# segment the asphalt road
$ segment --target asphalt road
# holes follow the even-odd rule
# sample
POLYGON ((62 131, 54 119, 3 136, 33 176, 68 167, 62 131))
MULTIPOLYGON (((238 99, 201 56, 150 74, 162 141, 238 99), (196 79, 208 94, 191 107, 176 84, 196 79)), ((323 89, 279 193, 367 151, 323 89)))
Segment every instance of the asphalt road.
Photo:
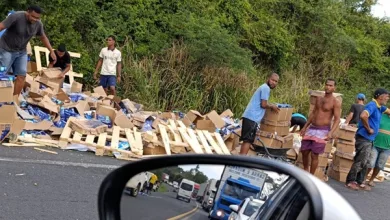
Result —
POLYGON ((169 192, 159 193, 161 192, 153 192, 149 195, 141 194, 136 197, 132 197, 128 195, 124 194, 122 198, 121 205, 121 218, 125 220, 128 219, 150 220, 159 219, 168 219, 188 212, 197 208, 196 200, 192 200, 189 204, 185 201, 180 200, 176 199, 176 193, 172 191, 171 186, 169 192))
MULTIPOLYGON (((0 204, 1 210, 0 219, 27 220, 63 219, 67 220, 78 219, 83 220, 98 219, 97 208, 97 195, 99 186, 106 175, 115 168, 127 162, 108 157, 98 157, 89 152, 64 151, 56 149, 49 149, 59 153, 56 155, 38 151, 27 147, 6 147, 0 146, 0 204)), ((155 193, 150 197, 139 195, 136 199, 125 195, 123 204, 124 216, 129 216, 130 210, 137 210, 131 213, 131 219, 156 219, 156 212, 159 219, 167 219, 192 210, 197 206, 193 200, 190 204, 183 201, 176 200, 174 193, 155 193)), ((379 220, 388 219, 390 215, 388 204, 390 196, 390 180, 379 184, 370 192, 357 192, 346 189, 343 184, 329 179, 329 184, 352 204, 363 219, 372 220, 379 220)), ((196 211, 181 219, 207 219, 207 213, 199 207, 196 211)))

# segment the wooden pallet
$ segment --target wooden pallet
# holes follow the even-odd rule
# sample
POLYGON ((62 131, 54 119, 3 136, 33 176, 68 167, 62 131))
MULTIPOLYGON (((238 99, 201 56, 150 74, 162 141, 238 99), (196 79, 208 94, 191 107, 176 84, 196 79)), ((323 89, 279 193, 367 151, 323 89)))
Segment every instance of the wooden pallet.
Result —
POLYGON ((90 135, 92 134, 85 135, 73 130, 68 126, 70 122, 77 119, 70 117, 60 137, 59 146, 64 150, 69 143, 74 144, 81 144, 90 147, 91 150, 95 151, 95 155, 102 156, 106 153, 118 152, 124 155, 124 156, 137 157, 141 156, 143 152, 141 133, 136 131, 136 128, 132 131, 129 129, 121 129, 120 127, 116 126, 104 133, 97 135, 90 135), (119 141, 124 141, 129 143, 131 151, 126 150, 118 149, 119 141), (111 142, 110 146, 106 146, 107 141, 111 142))
POLYGON ((207 154, 213 154, 214 152, 218 154, 230 154, 230 152, 226 146, 220 134, 218 133, 211 133, 205 130, 195 130, 188 128, 180 121, 168 120, 168 125, 164 125, 160 124, 158 128, 162 139, 162 143, 156 140, 156 136, 152 138, 157 144, 164 147, 167 155, 171 155, 171 153, 181 153, 192 152, 200 154, 206 153, 207 154))

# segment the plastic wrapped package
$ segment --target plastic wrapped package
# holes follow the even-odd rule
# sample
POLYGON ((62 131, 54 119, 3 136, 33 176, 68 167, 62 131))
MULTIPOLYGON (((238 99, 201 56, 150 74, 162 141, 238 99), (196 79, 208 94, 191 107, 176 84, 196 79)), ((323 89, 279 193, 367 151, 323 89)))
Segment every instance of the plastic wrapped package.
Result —
POLYGON ((46 120, 51 121, 51 119, 52 119, 50 115, 41 110, 40 108, 36 106, 28 105, 27 107, 27 111, 28 111, 30 115, 37 116, 41 119, 39 120, 46 120))
POLYGON ((88 119, 91 120, 89 119, 94 119, 96 114, 96 111, 94 110, 90 110, 92 111, 85 111, 84 114, 84 118, 88 119))
POLYGON ((85 100, 87 96, 85 94, 79 93, 69 93, 68 96, 72 102, 78 102, 80 100, 85 100))
POLYGON ((98 115, 97 116, 97 120, 98 120, 107 125, 109 127, 107 128, 112 128, 112 122, 110 118, 108 117, 110 116, 98 115))
POLYGON ((1 140, 2 140, 9 134, 11 126, 10 128, 10 125, 5 125, 1 134, 0 139, 1 140))
MULTIPOLYGON (((118 145, 118 149, 125 150, 129 150, 131 149, 130 146, 129 142, 125 141, 119 141, 118 145)), ((111 146, 111 141, 106 141, 106 146, 112 147, 111 146)))
POLYGON ((22 136, 26 135, 26 134, 35 136, 44 135, 48 135, 45 131, 33 130, 23 130, 21 133, 22 136))
POLYGON ((154 120, 150 119, 147 119, 144 124, 142 128, 142 132, 151 131, 153 130, 152 125, 154 120))

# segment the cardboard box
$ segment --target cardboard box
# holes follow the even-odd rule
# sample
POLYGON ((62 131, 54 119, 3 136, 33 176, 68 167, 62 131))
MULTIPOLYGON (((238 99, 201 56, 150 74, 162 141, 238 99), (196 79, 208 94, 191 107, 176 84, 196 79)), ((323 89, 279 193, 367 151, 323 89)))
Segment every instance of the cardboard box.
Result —
POLYGON ((214 132, 216 131, 216 127, 212 121, 210 120, 197 120, 196 123, 196 128, 200 130, 206 130, 210 132, 214 132))
POLYGON ((13 95, 14 89, 14 85, 12 81, 0 81, 0 102, 13 102, 14 98, 13 95))
POLYGON ((345 168, 350 169, 353 163, 353 160, 352 160, 345 158, 341 157, 336 154, 333 159, 333 166, 336 167, 345 168))
POLYGON ((337 130, 337 135, 339 139, 350 141, 352 142, 355 141, 355 135, 357 131, 358 128, 352 126, 348 126, 343 124, 343 125, 339 126, 341 127, 337 130))
POLYGON ((182 120, 185 125, 187 126, 191 126, 192 123, 196 124, 197 120, 201 120, 205 119, 205 116, 204 116, 197 111, 193 110, 190 110, 184 117, 182 120))
POLYGON ((74 93, 78 93, 82 92, 82 90, 83 84, 79 83, 75 81, 74 80, 71 86, 71 92, 74 93))
POLYGON ((37 69, 37 65, 36 62, 30 61, 27 63, 27 73, 31 73, 39 71, 37 69))
POLYGON ((225 126, 225 122, 217 112, 213 110, 214 111, 212 111, 206 115, 206 119, 210 120, 211 121, 212 121, 216 128, 221 128, 225 126))
POLYGON ((294 139, 294 135, 292 134, 288 134, 287 136, 283 137, 284 141, 282 144, 282 148, 293 148, 294 139))
POLYGON ((125 99, 121 101, 121 102, 128 111, 132 113, 135 113, 143 110, 143 105, 133 102, 128 99, 125 99))
POLYGON ((233 112, 229 109, 226 110, 222 113, 219 115, 222 117, 232 118, 234 116, 233 112))
POLYGON ((64 80, 65 79, 60 77, 60 76, 62 73, 60 68, 46 68, 48 69, 43 69, 40 74, 41 75, 36 78, 36 81, 38 81, 44 84, 53 89, 53 91, 57 93, 61 86, 64 80))
POLYGON ((293 112, 293 108, 280 108, 280 110, 278 113, 271 111, 273 110, 267 109, 266 110, 265 114, 263 118, 264 120, 280 122, 278 121, 291 121, 292 114, 293 112))
POLYGON ((17 116, 16 109, 14 105, 2 105, 0 108, 0 141, 2 141, 6 138, 11 134, 18 136, 22 132, 26 122, 23 120, 18 118, 17 116), (2 136, 3 132, 7 132, 6 136, 2 136))
POLYGON ((330 153, 331 152, 334 145, 333 139, 332 141, 328 141, 325 147, 324 153, 330 153))
POLYGON ((342 152, 342 153, 353 154, 355 151, 355 142, 348 141, 340 139, 339 138, 336 142, 337 151, 342 152))
MULTIPOLYGON (((259 138, 264 143, 265 147, 270 148, 283 148, 283 144, 286 143, 287 143, 293 139, 293 136, 282 137, 269 132, 263 131, 258 131, 257 134, 257 136, 254 142, 254 144, 259 146, 262 147, 262 143, 256 139, 259 138)), ((285 146, 286 148, 290 148, 291 147, 285 146)))
MULTIPOLYGON (((326 167, 328 164, 328 160, 329 154, 327 153, 323 153, 325 154, 320 154, 318 158, 319 161, 318 164, 319 167, 326 167)), ((298 156, 297 163, 302 163, 303 165, 303 162, 302 153, 300 152, 298 156)), ((311 164, 311 156, 309 156, 309 164, 311 164)))
POLYGON ((335 167, 332 166, 328 168, 328 172, 327 173, 329 177, 338 181, 343 182, 345 183, 346 181, 347 176, 349 171, 346 172, 345 170, 341 170, 341 171, 336 168, 335 170, 335 167))
POLYGON ((290 124, 291 126, 291 121, 271 121, 264 119, 261 121, 260 130, 269 132, 274 133, 280 136, 285 136, 289 134, 290 124))

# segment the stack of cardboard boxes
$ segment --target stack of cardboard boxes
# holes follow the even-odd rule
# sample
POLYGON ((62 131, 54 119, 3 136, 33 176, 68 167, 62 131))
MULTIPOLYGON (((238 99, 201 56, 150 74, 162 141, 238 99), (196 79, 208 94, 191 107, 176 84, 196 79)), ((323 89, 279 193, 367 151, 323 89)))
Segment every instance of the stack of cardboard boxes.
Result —
POLYGON ((273 149, 287 148, 289 149, 293 147, 293 135, 289 133, 293 108, 289 106, 285 106, 279 105, 280 111, 277 113, 267 109, 263 118, 260 125, 260 131, 258 131, 256 139, 254 143, 255 145, 262 146, 261 142, 257 138, 261 140, 267 148, 275 148, 273 149))
POLYGON ((345 182, 349 171, 352 165, 355 152, 355 135, 358 128, 350 126, 345 125, 341 125, 337 133, 338 138, 335 143, 336 147, 336 151, 334 155, 332 163, 328 170, 328 175, 332 178, 341 182, 345 182))

